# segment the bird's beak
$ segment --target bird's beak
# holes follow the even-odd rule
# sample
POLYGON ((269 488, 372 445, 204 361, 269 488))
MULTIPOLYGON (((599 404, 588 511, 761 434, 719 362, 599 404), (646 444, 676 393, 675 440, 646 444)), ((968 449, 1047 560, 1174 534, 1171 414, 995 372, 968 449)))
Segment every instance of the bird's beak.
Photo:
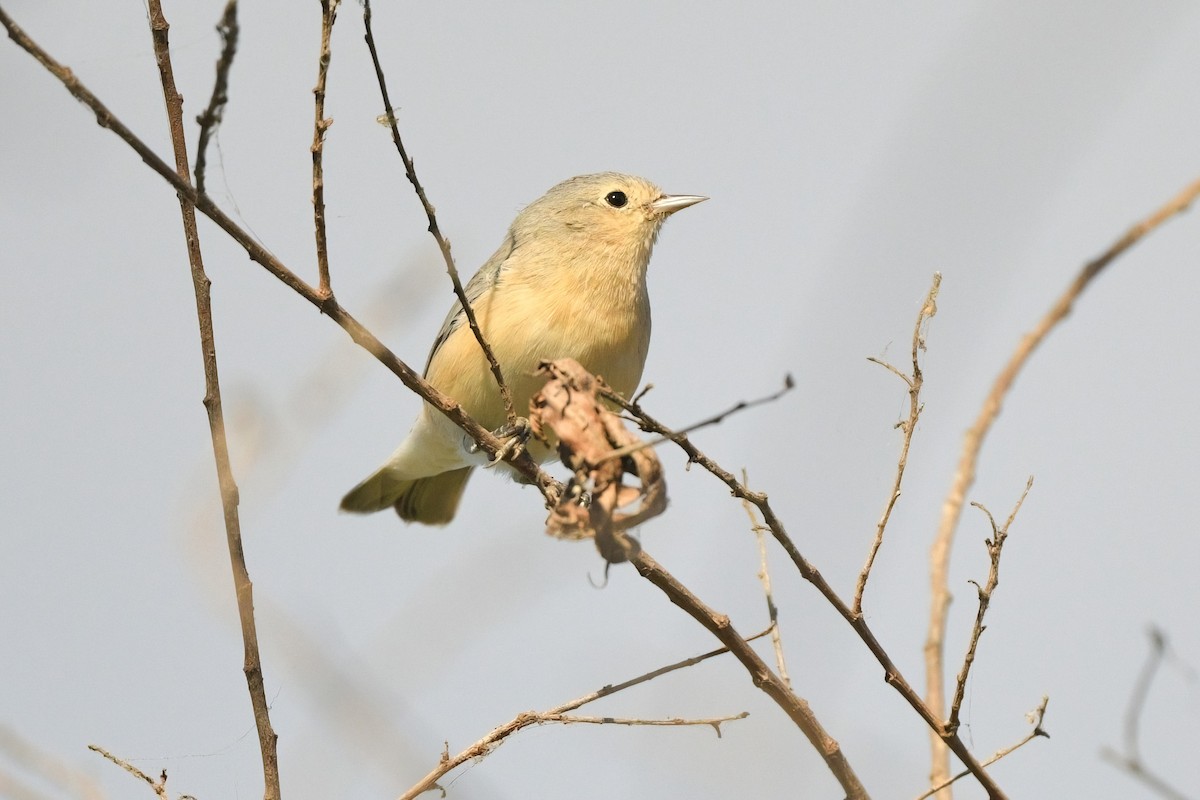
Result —
POLYGON ((708 197, 703 196, 681 195, 664 195, 650 204, 650 208, 658 215, 667 216, 687 207, 691 206, 709 199, 708 197))

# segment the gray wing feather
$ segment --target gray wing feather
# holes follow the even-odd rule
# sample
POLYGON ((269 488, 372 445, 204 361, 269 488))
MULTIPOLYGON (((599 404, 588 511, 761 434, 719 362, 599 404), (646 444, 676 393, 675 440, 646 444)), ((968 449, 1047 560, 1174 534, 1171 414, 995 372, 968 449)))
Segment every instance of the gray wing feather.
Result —
MULTIPOLYGON (((499 282, 501 273, 507 261, 516 248, 515 234, 510 230, 501 246, 474 275, 464 288, 464 292, 469 303, 474 307, 478 300, 499 282)), ((432 346, 425 367, 426 376, 433 358, 443 344, 455 330, 468 322, 461 303, 456 297, 455 302, 448 314, 432 346)))

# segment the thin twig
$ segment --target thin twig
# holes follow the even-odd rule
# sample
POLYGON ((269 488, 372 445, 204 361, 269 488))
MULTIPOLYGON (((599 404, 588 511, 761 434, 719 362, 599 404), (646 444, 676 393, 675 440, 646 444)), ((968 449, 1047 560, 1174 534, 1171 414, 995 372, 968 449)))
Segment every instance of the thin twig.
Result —
POLYGON ((823 759, 849 799, 868 798, 867 793, 841 749, 839 743, 826 732, 806 701, 794 693, 762 660, 754 649, 736 632, 727 615, 716 613, 669 573, 644 550, 639 550, 629 558, 640 575, 661 590, 668 598, 720 640, 745 667, 755 685, 770 697, 793 721, 823 759))
MULTIPOLYGON (((767 551, 764 532, 766 528, 758 522, 754 508, 747 500, 743 499, 742 505, 750 521, 751 529, 755 536, 760 556, 760 569, 758 577, 762 585, 768 611, 772 644, 776 660, 777 671, 784 684, 791 688, 790 678, 787 671, 778 619, 778 609, 774 601, 767 559, 767 551)), ((742 483, 748 485, 748 471, 742 469, 742 483)))
MULTIPOLYGON (((793 389, 795 385, 794 380, 791 375, 787 374, 784 379, 784 384, 782 388, 768 395, 747 401, 743 400, 725 410, 705 419, 680 429, 675 433, 684 434, 690 433, 702 428, 721 423, 724 419, 733 414, 761 405, 776 401, 793 389)), ((654 447, 673 440, 667 436, 660 437, 643 441, 614 450, 607 456, 606 460, 622 458, 643 449, 654 447)), ((649 385, 638 397, 642 396, 653 385, 649 385)))
POLYGON ((386 114, 381 119, 385 120, 390 128, 394 145, 404 164, 406 177, 412 184, 428 220, 428 229, 441 250, 455 293, 462 307, 468 323, 488 362, 499 389, 505 408, 507 420, 510 425, 516 424, 517 416, 510 390, 504 378, 500 365, 477 322, 474 311, 464 290, 452 256, 450 243, 441 233, 434 209, 417 177, 413 160, 409 155, 400 136, 394 109, 391 103, 371 27, 372 13, 370 0, 363 0, 365 40, 371 55, 386 114))
MULTIPOLYGON (((9 37, 59 80, 70 93, 93 112, 99 125, 110 130, 135 151, 149 167, 172 186, 175 192, 192 204, 246 250, 249 257, 343 328, 354 342, 368 351, 411 390, 452 421, 493 457, 502 451, 504 443, 470 417, 454 399, 437 390, 390 350, 332 297, 324 297, 285 265, 219 208, 209 196, 198 194, 188 181, 182 179, 78 79, 69 68, 56 61, 34 41, 0 7, 0 24, 7 30, 9 37)), ((508 451, 507 461, 541 491, 549 508, 555 504, 562 489, 562 484, 542 470, 526 451, 513 449, 508 451)))
POLYGON ((750 646, 732 628, 727 617, 716 614, 649 557, 641 553, 640 543, 628 536, 619 535, 614 509, 618 503, 633 502, 635 494, 643 497, 638 513, 657 514, 665 504, 665 490, 653 450, 635 453, 633 459, 646 458, 650 463, 639 464, 634 471, 643 486, 620 499, 620 479, 625 467, 618 461, 606 461, 606 466, 614 469, 616 474, 589 466, 604 461, 612 446, 629 444, 636 440, 616 414, 606 410, 598 396, 611 391, 570 358, 554 362, 543 362, 539 370, 554 376, 531 402, 531 420, 535 431, 553 430, 560 440, 562 460, 576 472, 572 486, 594 486, 587 511, 571 501, 556 507, 547 528, 554 535, 592 535, 600 552, 609 564, 631 561, 640 573, 715 635, 741 660, 754 681, 788 714, 809 739, 851 797, 864 797, 865 793, 835 741, 826 734, 805 701, 798 697, 782 679, 770 671, 750 646))
MULTIPOLYGON (((1022 340, 995 380, 973 425, 965 434, 963 447, 951 487, 945 499, 937 533, 930 552, 931 609, 930 622, 924 649, 926 672, 926 702, 935 715, 941 718, 945 710, 944 641, 951 595, 948 588, 950 553, 966 496, 974 481, 977 462, 984 440, 1000 412, 1005 397, 1019 374, 1033 353, 1050 332, 1070 313, 1076 301, 1095 278, 1119 256, 1170 218, 1186 210, 1200 194, 1200 180, 1195 180, 1148 217, 1133 226, 1100 256, 1086 264, 1049 311, 1022 340)), ((934 737, 931 741, 932 757, 932 782, 937 783, 949 776, 949 758, 939 741, 934 737)))
MULTIPOLYGON (((1042 725, 1048 702, 1048 696, 1043 696, 1042 700, 1038 707, 1027 715, 1033 726, 1032 730, 1024 737, 1013 745, 999 750, 983 762, 982 766, 987 767, 1016 751, 1034 739, 1040 737, 1049 738, 1050 734, 1043 729, 1042 725)), ((963 770, 917 797, 915 800, 925 800, 960 779, 970 774, 970 770, 963 770)))
POLYGON ((313 89, 314 99, 314 123, 313 140, 311 144, 314 221, 319 280, 318 292, 326 297, 332 293, 330 277, 325 212, 323 165, 323 146, 326 132, 334 121, 325 117, 326 84, 331 58, 330 40, 338 9, 341 0, 321 0, 322 22, 317 82, 313 89))
POLYGON ((703 453, 683 434, 673 431, 651 416, 640 406, 628 402, 614 392, 604 395, 636 417, 642 429, 665 436, 675 442, 688 456, 690 462, 698 464, 711 473, 727 486, 734 497, 749 501, 757 508, 772 535, 783 548, 803 578, 814 586, 855 631, 884 670, 884 680, 896 690, 921 717, 935 734, 943 739, 994 800, 1001 800, 1006 795, 974 757, 956 732, 948 731, 940 717, 934 715, 902 673, 877 639, 863 615, 857 615, 824 578, 816 567, 804 557, 788 534, 783 523, 774 512, 765 493, 751 491, 730 473, 703 453))
MULTIPOLYGON (((220 392, 208 278, 204 269, 199 242, 194 205, 190 199, 181 195, 179 199, 198 316, 206 389, 204 404, 206 408, 219 481, 226 533, 244 645, 244 670, 252 702, 262 758, 266 800, 278 800, 280 793, 276 743, 277 737, 271 726, 265 690, 253 608, 253 590, 243 552, 238 511, 238 491, 230 464, 220 392)), ((155 54, 166 105, 176 163, 176 177, 187 185, 190 175, 183 124, 182 98, 176 90, 168 42, 169 26, 162 12, 160 0, 149 0, 149 19, 155 54)))
POLYGON ((540 722, 562 723, 609 724, 632 726, 662 726, 667 727, 690 726, 711 726, 716 730, 717 736, 721 737, 720 725, 726 722, 741 720, 749 717, 749 712, 741 712, 734 715, 702 719, 685 719, 681 718, 659 719, 581 716, 561 714, 542 715, 540 722))
POLYGON ((920 392, 923 385, 923 375, 919 361, 919 353, 925 350, 924 331, 927 323, 937 312, 936 300, 940 288, 941 274, 935 272, 931 287, 919 311, 913 332, 911 353, 912 373, 911 377, 884 361, 873 358, 867 359, 881 365, 900 377, 908 387, 910 406, 908 419, 896 425, 903 430, 903 441, 892 489, 884 511, 878 523, 874 539, 865 563, 858 577, 852 608, 855 614, 862 614, 862 598, 874 562, 883 541, 885 530, 893 510, 901 494, 901 486, 911 443, 923 405, 920 401, 920 392))
POLYGON ((1167 641, 1165 633, 1156 626, 1149 629, 1150 647, 1149 653, 1132 691, 1125 717, 1123 737, 1124 741, 1124 753, 1117 752, 1114 748, 1104 747, 1101 751, 1102 758, 1132 776, 1157 794, 1170 800, 1188 800, 1187 796, 1167 783, 1163 778, 1147 768, 1141 756, 1139 738, 1139 724, 1153 680, 1167 653, 1167 641))
POLYGON ((159 779, 155 780, 132 764, 112 754, 100 746, 89 744, 88 749, 97 753, 145 783, 150 786, 160 800, 170 800, 166 788, 167 774, 165 770, 162 771, 159 779))
MULTIPOLYGON (((729 648, 724 647, 668 665, 620 683, 607 685, 598 690, 544 712, 527 712, 496 728, 484 737, 452 758, 446 751, 435 768, 401 796, 401 800, 408 800, 436 787, 441 778, 463 764, 485 756, 492 751, 508 737, 524 728, 541 723, 547 717, 564 715, 584 705, 654 679, 673 671, 693 666, 709 659, 729 652, 729 648)), ((769 633, 769 629, 746 639, 752 641, 769 633)))
POLYGON ((201 194, 206 193, 205 180, 206 176, 207 150, 210 139, 222 121, 224 109, 228 99, 228 78, 236 52, 239 33, 237 18, 237 0, 228 0, 222 17, 216 28, 222 40, 222 50, 216 66, 216 76, 212 94, 208 105, 204 112, 197 116, 196 120, 200 127, 197 148, 196 164, 194 170, 196 191, 201 194))
POLYGON ((957 730, 959 723, 959 716, 970 671, 973 664, 979 640, 986 627, 983 623, 993 594, 998 585, 998 573, 1003 546, 1008 537, 1009 529, 1033 485, 1033 477, 1030 476, 1023 492, 1003 526, 999 527, 990 511, 981 504, 973 502, 972 505, 980 509, 987 516, 993 536, 985 541, 989 557, 989 575, 982 589, 976 581, 970 581, 977 588, 978 606, 975 620, 964 660, 957 677, 947 725, 952 730, 957 730))

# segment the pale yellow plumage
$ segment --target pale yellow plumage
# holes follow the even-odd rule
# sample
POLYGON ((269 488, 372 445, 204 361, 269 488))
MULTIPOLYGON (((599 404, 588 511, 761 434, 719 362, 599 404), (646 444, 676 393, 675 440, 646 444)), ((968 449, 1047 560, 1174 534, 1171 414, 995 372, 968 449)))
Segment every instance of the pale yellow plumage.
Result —
MULTIPOLYGON (((533 373, 541 360, 572 357, 627 396, 637 388, 647 354, 651 327, 646 274, 651 251, 663 222, 672 212, 706 199, 694 196, 669 196, 644 179, 613 172, 575 177, 556 186, 518 215, 501 246, 468 283, 466 291, 481 329, 501 365, 518 413, 523 413, 542 382, 533 373)), ((345 496, 341 509, 366 513, 393 506, 404 520, 441 525, 452 520, 471 468, 481 460, 465 450, 462 431, 437 410, 425 405, 404 442, 384 465, 345 496)), ((436 340, 424 376, 438 389, 454 398, 484 427, 497 428, 506 422, 502 399, 481 349, 456 302, 436 340)), ((534 445, 533 454, 544 459, 549 452, 534 445)))

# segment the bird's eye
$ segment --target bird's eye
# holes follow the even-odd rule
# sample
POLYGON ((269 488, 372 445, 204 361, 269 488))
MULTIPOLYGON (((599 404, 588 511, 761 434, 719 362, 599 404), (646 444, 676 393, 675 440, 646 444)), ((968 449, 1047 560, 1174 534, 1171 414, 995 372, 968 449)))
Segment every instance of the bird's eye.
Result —
POLYGON ((622 208, 627 204, 628 200, 627 195, 621 191, 612 191, 606 195, 605 199, 608 204, 615 208, 622 208))

